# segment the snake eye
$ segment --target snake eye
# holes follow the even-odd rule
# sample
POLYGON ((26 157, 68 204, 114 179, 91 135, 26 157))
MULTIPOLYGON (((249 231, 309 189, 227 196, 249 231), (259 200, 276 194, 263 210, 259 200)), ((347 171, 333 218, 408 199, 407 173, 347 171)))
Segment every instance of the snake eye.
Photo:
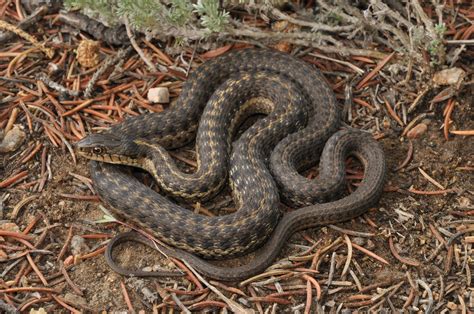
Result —
POLYGON ((102 154, 103 150, 101 147, 95 147, 92 149, 93 153, 99 155, 97 154, 102 154))

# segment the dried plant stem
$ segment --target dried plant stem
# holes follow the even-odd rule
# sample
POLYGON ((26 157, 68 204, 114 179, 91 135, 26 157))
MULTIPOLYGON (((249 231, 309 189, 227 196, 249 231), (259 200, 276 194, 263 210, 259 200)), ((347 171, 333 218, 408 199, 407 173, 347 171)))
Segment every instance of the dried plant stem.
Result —
POLYGON ((28 41, 34 46, 39 49, 49 57, 47 58, 51 58, 54 56, 54 52, 52 49, 44 47, 44 43, 41 43, 35 38, 26 32, 19 28, 5 21, 1 20, 0 21, 0 29, 6 30, 14 33, 20 37, 28 41))
POLYGON ((133 34, 127 17, 124 17, 124 22, 126 29, 127 34, 132 45, 137 52, 141 58, 152 72, 156 72, 156 68, 154 64, 148 58, 144 53, 135 40, 135 35, 133 34))

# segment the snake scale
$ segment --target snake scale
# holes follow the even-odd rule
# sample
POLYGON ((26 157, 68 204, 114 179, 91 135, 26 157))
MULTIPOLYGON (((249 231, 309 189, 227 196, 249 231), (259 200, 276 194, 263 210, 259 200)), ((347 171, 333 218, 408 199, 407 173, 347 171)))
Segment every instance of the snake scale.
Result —
MULTIPOLYGON (((271 50, 257 49, 247 49, 228 53, 206 62, 191 73, 174 105, 163 112, 130 118, 104 132, 90 135, 79 142, 77 146, 81 155, 104 163, 92 162, 91 173, 95 188, 103 201, 109 205, 112 213, 131 222, 177 249, 163 248, 167 254, 185 259, 205 275, 222 280, 236 280, 247 277, 267 267, 278 253, 286 238, 297 230, 350 219, 359 215, 377 202, 381 195, 385 173, 385 160, 381 146, 365 133, 354 130, 338 131, 340 116, 334 95, 321 74, 310 65, 290 55, 271 50), (225 216, 207 217, 190 212, 147 187, 113 163, 140 167, 150 172, 165 193, 174 197, 190 200, 213 198, 229 180, 237 212, 225 216), (334 201, 344 183, 345 161, 348 155, 356 155, 365 166, 365 175, 361 185, 355 192, 341 199, 334 201), (190 142, 196 138, 197 169, 193 174, 184 173, 176 165, 167 151, 190 142), (242 255, 264 244, 250 264, 233 269, 221 268, 200 258, 224 258, 242 255), (300 175, 299 171, 317 162, 320 158, 320 173, 314 181, 300 175), (237 130, 244 120, 255 113, 266 114, 235 139, 237 130), (284 202, 300 209, 282 215, 279 209, 280 196, 284 202)), ((118 243, 132 238, 131 234, 124 234, 112 240, 106 257, 111 261, 111 248, 118 243)), ((113 265, 115 270, 126 274, 119 266, 113 265)), ((135 235, 134 240, 147 242, 135 235)))

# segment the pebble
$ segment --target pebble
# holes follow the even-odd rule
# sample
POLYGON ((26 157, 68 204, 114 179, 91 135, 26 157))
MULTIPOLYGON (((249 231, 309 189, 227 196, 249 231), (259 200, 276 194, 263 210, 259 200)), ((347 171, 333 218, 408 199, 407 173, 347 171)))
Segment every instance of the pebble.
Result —
POLYGON ((86 300, 82 297, 72 293, 67 293, 64 295, 64 299, 67 301, 69 301, 72 303, 76 303, 82 305, 86 305, 88 304, 86 300))
POLYGON ((20 232, 19 226, 14 223, 10 222, 6 222, 1 224, 0 225, 0 229, 3 230, 13 232, 20 232))
POLYGON ((452 302, 448 302, 447 304, 447 308, 449 308, 450 310, 454 310, 453 311, 458 309, 458 307, 456 303, 452 302))
POLYGON ((460 197, 458 200, 459 204, 462 208, 466 208, 466 209, 471 207, 471 200, 467 197, 460 197))
POLYGON ((407 137, 411 139, 414 139, 419 137, 424 133, 426 132, 428 128, 427 124, 423 123, 419 123, 409 131, 407 133, 407 137))
POLYGON ((359 237, 354 237, 352 240, 352 242, 360 246, 362 246, 366 245, 367 241, 365 238, 359 237))
POLYGON ((45 308, 41 308, 37 309, 31 309, 29 313, 30 314, 47 314, 47 312, 43 309, 45 308))
POLYGON ((434 74, 433 78, 433 82, 437 85, 456 85, 460 84, 466 75, 466 73, 463 69, 455 67, 448 69, 442 70, 434 74))
POLYGON ((78 235, 75 235, 71 240, 71 252, 75 255, 80 255, 80 254, 88 251, 89 249, 85 242, 85 239, 78 235))
POLYGON ((3 261, 7 260, 8 256, 6 252, 0 249, 0 262, 3 261))
POLYGON ((25 132, 22 130, 20 126, 14 124, 13 128, 6 133, 3 139, 0 143, 0 153, 5 153, 15 151, 23 142, 26 136, 25 132))
POLYGON ((154 88, 150 88, 147 95, 147 99, 152 102, 155 103, 169 103, 170 100, 169 91, 167 87, 158 87, 154 88))

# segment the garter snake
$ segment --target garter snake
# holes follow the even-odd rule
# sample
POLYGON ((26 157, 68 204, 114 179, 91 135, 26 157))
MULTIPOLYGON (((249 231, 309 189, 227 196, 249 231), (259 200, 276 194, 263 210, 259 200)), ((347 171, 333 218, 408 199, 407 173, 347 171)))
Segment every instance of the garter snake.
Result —
POLYGON ((138 116, 113 126, 106 132, 90 135, 78 143, 79 154, 94 160, 140 167, 152 173, 161 188, 170 195, 191 200, 213 197, 229 178, 238 211, 227 216, 209 217, 193 214, 160 195, 125 173, 117 166, 92 162, 91 175, 98 194, 111 208, 113 214, 132 222, 169 244, 206 258, 220 258, 244 254, 262 244, 271 236, 284 238, 294 229, 327 221, 334 222, 351 218, 365 209, 379 197, 384 174, 384 159, 380 149, 364 149, 374 145, 368 137, 352 131, 347 137, 333 135, 339 126, 339 114, 334 95, 318 71, 308 64, 289 55, 270 50, 247 49, 230 53, 206 62, 190 74, 175 105, 161 113, 138 116), (361 160, 379 170, 369 182, 372 188, 365 192, 360 187, 349 201, 340 200, 335 206, 315 205, 326 209, 312 212, 310 204, 329 199, 337 193, 344 181, 344 165, 342 160, 350 149, 363 151, 361 160), (193 139, 196 134, 197 170, 192 174, 181 173, 165 150, 181 146, 193 139), (239 124, 249 113, 264 113, 268 115, 254 124, 232 144, 232 139, 239 124), (281 214, 278 209, 280 194, 287 203, 298 206, 308 206, 295 212, 307 214, 286 215, 273 233, 281 214), (314 163, 321 154, 320 175, 315 181, 299 176, 298 170, 314 163), (347 138, 341 150, 336 140, 327 140, 334 138, 347 138), (261 97, 271 101, 253 103, 252 99, 261 97))
POLYGON ((369 208, 377 203, 383 191, 386 168, 384 153, 381 147, 370 135, 357 131, 350 131, 344 130, 338 132, 330 138, 326 146, 331 147, 326 154, 338 161, 341 167, 349 154, 358 158, 365 165, 364 177, 359 187, 351 194, 341 199, 335 201, 307 206, 284 214, 282 218, 266 243, 261 247, 247 264, 235 267, 220 266, 195 256, 185 251, 164 247, 135 232, 125 232, 118 235, 111 240, 106 248, 105 257, 108 264, 116 272, 127 276, 131 275, 145 277, 180 276, 180 272, 162 271, 155 272, 145 271, 132 271, 119 266, 114 260, 112 254, 113 249, 119 244, 126 241, 134 241, 142 243, 167 255, 185 260, 193 267, 203 275, 218 280, 235 282, 243 280, 263 272, 275 259, 288 238, 297 231, 319 226, 336 223, 352 219, 362 214, 369 208))

